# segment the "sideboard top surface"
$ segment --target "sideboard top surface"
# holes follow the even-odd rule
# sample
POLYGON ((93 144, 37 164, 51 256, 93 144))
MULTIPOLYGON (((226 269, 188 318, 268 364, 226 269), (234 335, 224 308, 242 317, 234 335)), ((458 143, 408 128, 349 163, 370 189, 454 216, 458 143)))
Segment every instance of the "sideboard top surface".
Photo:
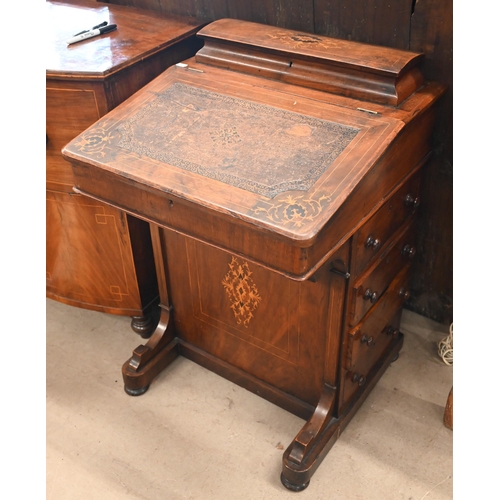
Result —
POLYGON ((193 19, 162 14, 145 10, 85 0, 60 1, 46 0, 46 8, 45 29, 47 40, 45 53, 47 77, 76 76, 102 78, 133 64, 162 50, 169 46, 195 34, 203 24, 193 19), (117 29, 109 33, 97 36, 68 46, 66 41, 77 33, 91 28, 105 21, 117 25, 117 29))

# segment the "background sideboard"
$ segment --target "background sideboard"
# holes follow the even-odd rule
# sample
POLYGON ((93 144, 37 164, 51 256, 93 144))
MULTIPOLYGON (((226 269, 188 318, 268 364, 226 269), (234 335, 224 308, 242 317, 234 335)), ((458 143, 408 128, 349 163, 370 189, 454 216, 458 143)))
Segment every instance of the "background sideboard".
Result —
POLYGON ((173 64, 192 56, 201 46, 195 35, 203 24, 191 18, 162 15, 146 10, 117 6, 89 0, 46 1, 47 19, 50 26, 49 49, 46 54, 46 297, 78 307, 132 317, 132 329, 146 338, 155 327, 158 293, 149 225, 115 208, 73 192, 74 181, 70 165, 62 158, 61 149, 72 139, 173 64), (116 31, 68 46, 64 40, 82 29, 89 28, 104 21, 119 25, 116 31))

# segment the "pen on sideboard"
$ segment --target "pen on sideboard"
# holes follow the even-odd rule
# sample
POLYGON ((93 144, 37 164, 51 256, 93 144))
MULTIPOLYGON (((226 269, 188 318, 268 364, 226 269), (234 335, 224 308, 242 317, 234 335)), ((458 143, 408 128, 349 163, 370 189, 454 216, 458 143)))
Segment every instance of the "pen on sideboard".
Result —
POLYGON ((109 24, 107 23, 109 22, 105 21, 101 23, 95 26, 94 26, 89 30, 84 30, 73 35, 74 37, 90 31, 93 30, 100 28, 109 24))
POLYGON ((73 37, 66 41, 68 45, 96 36, 113 31, 117 29, 117 25, 113 24, 99 28, 90 30, 82 33, 73 37))

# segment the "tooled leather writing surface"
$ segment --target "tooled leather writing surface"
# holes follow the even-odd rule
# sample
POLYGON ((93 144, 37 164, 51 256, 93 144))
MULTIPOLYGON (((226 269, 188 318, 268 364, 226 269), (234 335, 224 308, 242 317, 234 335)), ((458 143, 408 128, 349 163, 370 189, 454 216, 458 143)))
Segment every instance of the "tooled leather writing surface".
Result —
POLYGON ((120 136, 117 146, 127 150, 271 199, 281 193, 292 190, 307 191, 327 169, 358 133, 360 129, 261 104, 251 102, 179 83, 174 83, 133 116, 123 122, 117 130, 120 136))

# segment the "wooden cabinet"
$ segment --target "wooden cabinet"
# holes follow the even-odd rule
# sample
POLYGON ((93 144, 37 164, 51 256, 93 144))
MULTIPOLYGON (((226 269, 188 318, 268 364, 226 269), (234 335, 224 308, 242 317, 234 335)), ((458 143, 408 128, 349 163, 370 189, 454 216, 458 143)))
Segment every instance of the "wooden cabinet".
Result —
POLYGON ((396 359, 404 338, 398 329, 415 253, 415 226, 418 213, 420 172, 431 152, 430 141, 436 102, 446 89, 438 83, 424 82, 418 68, 422 54, 371 46, 224 18, 203 28, 199 33, 205 44, 195 56, 171 68, 63 148, 63 155, 72 163, 77 192, 123 209, 150 223, 159 286, 162 315, 156 331, 146 344, 138 346, 121 368, 127 394, 144 394, 154 379, 177 355, 185 356, 307 420, 284 453, 281 480, 289 490, 304 490, 323 458, 391 362, 396 359))
POLYGON ((154 328, 152 309, 158 302, 158 293, 149 228, 148 224, 114 207, 73 192, 74 178, 70 164, 60 155, 64 145, 173 64, 194 54, 201 45, 194 35, 201 25, 193 20, 153 14, 149 12, 90 1, 77 0, 70 2, 46 1, 49 45, 46 55, 46 170, 47 192, 46 223, 46 268, 48 297, 75 306, 132 317, 132 328, 144 337, 149 336, 154 328), (64 42, 74 34, 105 21, 117 24, 116 31, 69 46, 64 42))

